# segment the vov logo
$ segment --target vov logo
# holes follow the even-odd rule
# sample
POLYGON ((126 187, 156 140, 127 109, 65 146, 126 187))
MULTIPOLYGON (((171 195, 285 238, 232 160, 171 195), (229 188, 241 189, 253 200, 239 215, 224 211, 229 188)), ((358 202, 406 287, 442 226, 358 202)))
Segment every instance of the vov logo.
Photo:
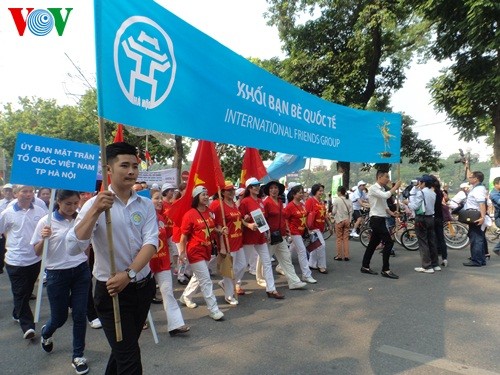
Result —
POLYGON ((11 14, 20 36, 23 36, 27 27, 32 34, 36 36, 44 36, 50 33, 55 25, 55 28, 59 36, 63 35, 69 16, 73 8, 63 8, 67 11, 65 17, 62 16, 62 8, 56 8, 38 9, 34 10, 34 8, 8 8, 11 14), (27 15, 23 17, 23 10, 27 9, 27 15))

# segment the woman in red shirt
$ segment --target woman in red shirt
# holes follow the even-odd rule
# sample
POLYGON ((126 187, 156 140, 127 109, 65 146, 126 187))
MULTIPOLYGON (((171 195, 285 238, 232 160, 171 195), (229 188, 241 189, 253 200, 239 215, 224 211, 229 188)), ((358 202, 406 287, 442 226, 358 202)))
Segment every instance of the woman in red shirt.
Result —
POLYGON ((167 221, 162 214, 163 209, 162 204, 162 196, 160 192, 156 190, 152 194, 151 198, 156 210, 159 230, 159 247, 157 253, 154 254, 150 261, 150 266, 160 290, 162 296, 164 308, 166 313, 169 333, 172 336, 185 333, 189 331, 190 327, 185 325, 181 311, 175 298, 173 292, 173 287, 171 271, 171 263, 168 244, 167 242, 168 236, 168 232, 167 221))
MULTIPOLYGON (((311 197, 306 202, 306 209, 308 214, 307 225, 310 231, 316 233, 321 242, 321 246, 311 252, 309 259, 309 266, 311 269, 315 269, 324 274, 328 273, 326 266, 325 242, 322 233, 325 227, 325 220, 329 220, 326 214, 326 208, 321 198, 324 192, 324 186, 320 184, 314 184, 311 188, 311 197)), ((331 230, 333 233, 333 226, 330 225, 331 230)))
MULTIPOLYGON (((271 236, 271 241, 269 245, 269 250, 271 255, 275 255, 284 274, 288 282, 289 290, 305 288, 306 283, 302 282, 297 275, 291 260, 291 255, 286 242, 283 237, 289 234, 285 220, 285 215, 282 201, 279 197, 283 195, 285 189, 284 185, 276 181, 269 181, 263 188, 264 193, 268 196, 263 200, 266 217, 271 232, 276 234, 271 236), (280 241, 273 244, 273 237, 277 237, 275 241, 280 241)), ((257 267, 257 275, 259 276, 260 271, 263 267, 257 267)))
POLYGON ((258 228, 251 215, 251 211, 260 210, 265 214, 264 206, 259 196, 260 188, 260 184, 257 179, 252 177, 247 180, 245 184, 246 188, 244 195, 239 207, 240 212, 243 218, 243 247, 246 254, 250 253, 254 249, 258 254, 263 265, 263 271, 266 284, 266 293, 269 298, 283 299, 284 295, 278 292, 275 287, 270 256, 265 233, 261 233, 258 228))
POLYGON ((318 282, 312 277, 307 258, 307 251, 302 237, 306 229, 307 211, 302 201, 304 196, 304 191, 302 185, 296 185, 290 189, 287 196, 288 203, 284 211, 284 216, 288 226, 292 239, 292 243, 290 247, 290 251, 296 251, 302 274, 302 280, 312 284, 318 282))
POLYGON ((221 252, 225 253, 228 249, 233 259, 233 267, 234 279, 225 277, 218 284, 224 290, 226 302, 234 306, 238 304, 238 300, 234 297, 234 290, 239 295, 243 295, 244 292, 240 285, 242 279, 247 265, 245 254, 243 250, 242 239, 242 218, 234 200, 235 194, 235 187, 230 181, 226 181, 225 185, 221 191, 221 199, 214 200, 211 207, 215 215, 215 223, 220 230, 226 226, 229 234, 221 239, 221 252), (223 204, 223 215, 221 208, 221 201, 223 204))
POLYGON ((208 263, 211 258, 213 244, 216 231, 213 215, 208 208, 209 198, 207 191, 203 186, 198 186, 193 189, 191 210, 187 211, 182 220, 179 258, 182 260, 187 257, 192 269, 193 274, 185 290, 180 298, 180 302, 190 308, 194 308, 198 305, 191 300, 200 288, 207 305, 210 317, 215 320, 221 320, 225 315, 219 310, 215 296, 213 292, 213 287, 209 272, 208 263))

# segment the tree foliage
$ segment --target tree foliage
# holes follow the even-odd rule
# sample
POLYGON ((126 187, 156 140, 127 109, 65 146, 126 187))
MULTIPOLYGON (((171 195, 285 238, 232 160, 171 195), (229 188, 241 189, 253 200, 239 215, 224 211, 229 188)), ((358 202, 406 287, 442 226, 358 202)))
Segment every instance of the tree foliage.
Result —
MULTIPOLYGON (((414 53, 422 49, 427 43, 426 35, 427 24, 414 16, 412 8, 404 0, 395 2, 366 0, 362 1, 334 0, 297 0, 293 1, 277 0, 268 0, 269 8, 268 14, 269 24, 277 26, 287 56, 283 61, 276 58, 264 61, 253 60, 266 69, 297 86, 324 99, 355 108, 383 111, 390 111, 389 103, 392 93, 402 87, 405 79, 404 69, 408 67, 414 53)), ((412 131, 411 124, 403 124, 402 135, 402 156, 408 156, 410 161, 419 164, 422 170, 430 170, 439 166, 439 153, 435 151, 430 140, 419 140, 417 134, 412 131)), ((344 180, 349 181, 350 163, 340 161, 337 168, 344 173, 344 180)))
POLYGON ((498 28, 500 17, 500 3, 496 0, 451 1, 447 0, 412 0, 413 4, 433 26, 431 30, 435 36, 429 52, 439 61, 451 59, 452 65, 442 71, 440 76, 433 79, 429 85, 436 109, 446 112, 450 125, 456 129, 460 139, 470 141, 482 136, 494 133, 494 155, 496 164, 500 166, 500 59, 499 55, 500 35, 498 28))

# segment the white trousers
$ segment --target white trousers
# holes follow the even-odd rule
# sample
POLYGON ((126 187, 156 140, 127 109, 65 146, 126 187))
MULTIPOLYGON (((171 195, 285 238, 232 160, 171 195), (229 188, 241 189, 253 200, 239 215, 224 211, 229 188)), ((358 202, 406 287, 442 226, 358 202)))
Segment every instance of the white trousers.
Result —
POLYGON ((238 284, 244 275, 246 268, 247 264, 244 249, 239 250, 231 253, 233 261, 233 266, 234 280, 230 278, 226 277, 223 278, 225 298, 234 297, 235 283, 238 284))
POLYGON ((213 292, 213 285, 211 280, 207 261, 199 261, 201 262, 192 263, 191 268, 193 272, 193 275, 190 280, 183 293, 183 296, 189 300, 191 300, 200 288, 203 296, 207 305, 207 309, 211 312, 215 312, 219 310, 217 303, 216 298, 213 292))
POLYGON ((326 269, 326 252, 325 241, 324 239, 321 231, 317 229, 316 229, 312 232, 315 232, 320 240, 321 244, 322 245, 310 253, 309 262, 309 266, 315 268, 322 268, 326 269))
POLYGON ((301 282, 295 271, 295 269, 292 263, 290 251, 288 247, 285 239, 280 243, 269 246, 270 255, 275 255, 277 259, 279 264, 284 272, 289 286, 296 283, 301 282))
POLYGON ((167 321, 167 326, 168 332, 178 328, 183 326, 185 324, 183 318, 181 310, 173 293, 173 285, 171 271, 167 270, 168 271, 162 271, 154 274, 156 282, 159 286, 160 291, 162 296, 164 309, 166 313, 167 321))
POLYGON ((292 241, 290 247, 290 251, 294 251, 297 253, 299 264, 301 269, 302 275, 305 278, 311 277, 311 272, 307 258, 307 252, 301 235, 291 235, 292 241))
POLYGON ((272 270, 271 259, 268 247, 266 243, 265 244, 261 244, 243 245, 244 250, 247 255, 250 250, 249 248, 254 248, 260 258, 263 265, 263 275, 266 282, 266 292, 272 292, 276 290, 274 283, 274 279, 272 270))
POLYGON ((249 271, 257 272, 256 271, 256 267, 258 255, 253 246, 246 246, 248 247, 243 246, 247 264, 249 265, 249 271))

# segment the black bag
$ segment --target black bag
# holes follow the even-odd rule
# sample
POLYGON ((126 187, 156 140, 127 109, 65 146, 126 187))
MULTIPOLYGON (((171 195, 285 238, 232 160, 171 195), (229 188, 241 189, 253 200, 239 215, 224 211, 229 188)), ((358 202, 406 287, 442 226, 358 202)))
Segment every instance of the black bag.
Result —
POLYGON ((270 243, 270 245, 274 245, 283 242, 283 238, 280 231, 278 230, 279 231, 275 231, 271 232, 270 243))
POLYGON ((457 207, 452 210, 451 209, 451 214, 456 215, 460 213, 464 207, 465 203, 464 201, 459 204, 458 205, 457 207))
POLYGON ((472 209, 469 209, 465 210, 461 210, 458 214, 458 221, 465 224, 472 224, 481 217, 481 214, 479 210, 472 209))
POLYGON ((217 255, 219 252, 218 247, 215 241, 212 241, 212 250, 211 255, 217 255))

